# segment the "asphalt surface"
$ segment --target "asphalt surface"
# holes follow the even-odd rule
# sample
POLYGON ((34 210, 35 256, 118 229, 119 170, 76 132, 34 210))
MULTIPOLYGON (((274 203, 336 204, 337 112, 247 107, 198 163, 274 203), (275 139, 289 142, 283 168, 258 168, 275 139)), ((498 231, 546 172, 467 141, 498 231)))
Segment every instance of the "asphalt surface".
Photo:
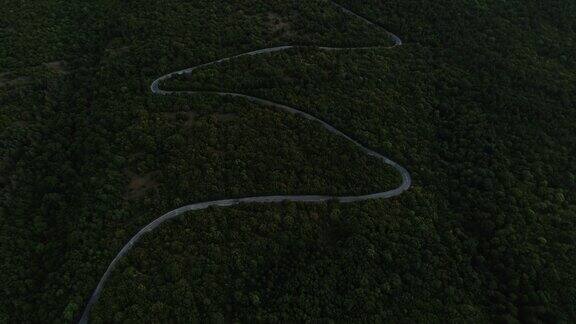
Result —
MULTIPOLYGON (((150 88, 152 93, 157 95, 196 94, 205 94, 243 98, 249 101, 300 116, 317 122, 330 132, 346 139, 367 154, 394 168, 401 174, 402 182, 397 188, 386 191, 356 196, 293 195, 259 196, 201 202, 187 205, 171 211, 159 217, 138 231, 122 248, 109 265, 90 298, 78 323, 87 323, 92 306, 96 303, 103 287, 118 261, 125 256, 144 234, 152 231, 168 220, 175 218, 187 212, 206 209, 210 207, 226 207, 248 203, 280 203, 285 201, 309 203, 318 203, 330 201, 337 201, 341 203, 351 203, 369 200, 389 198, 398 196, 411 187, 411 176, 405 168, 381 154, 366 147, 326 122, 312 115, 295 108, 264 99, 243 94, 227 92, 193 91, 168 91, 160 89, 160 83, 178 75, 189 74, 197 69, 217 64, 245 56, 258 55, 286 50, 293 48, 313 47, 322 50, 334 51, 349 50, 361 50, 391 48, 402 45, 402 40, 397 36, 387 31, 394 44, 393 46, 348 47, 300 46, 283 46, 261 49, 225 58, 167 74, 153 81, 150 88)), ((332 1, 332 3, 348 14, 359 19, 372 26, 382 29, 380 26, 332 1)))

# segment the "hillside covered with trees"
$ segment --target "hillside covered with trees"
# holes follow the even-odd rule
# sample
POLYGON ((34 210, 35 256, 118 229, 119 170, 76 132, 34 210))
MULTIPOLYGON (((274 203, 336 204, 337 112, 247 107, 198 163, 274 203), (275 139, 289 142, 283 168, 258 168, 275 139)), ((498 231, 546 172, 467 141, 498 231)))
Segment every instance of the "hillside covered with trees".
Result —
POLYGON ((149 91, 151 81, 166 73, 256 49, 284 45, 353 46, 383 46, 370 50, 329 52, 311 48, 239 58, 161 84, 164 89, 226 91, 249 94, 297 107, 322 119, 409 169, 414 186, 400 197, 352 204, 254 204, 189 213, 145 236, 114 271, 91 315, 95 323, 131 321, 225 322, 350 321, 426 322, 431 321, 500 322, 572 322, 576 320, 576 131, 576 4, 569 0, 370 1, 336 1, 400 36, 405 45, 388 49, 392 42, 386 33, 342 12, 327 1, 171 0, 161 2, 104 0, 88 1, 3 1, 0 13, 0 207, 0 322, 73 322, 79 318, 87 300, 113 257, 135 232, 160 215, 189 203, 223 198, 275 194, 359 194, 395 188, 401 180, 398 174, 343 140, 328 133, 316 123, 243 100, 208 95, 154 96, 149 91))

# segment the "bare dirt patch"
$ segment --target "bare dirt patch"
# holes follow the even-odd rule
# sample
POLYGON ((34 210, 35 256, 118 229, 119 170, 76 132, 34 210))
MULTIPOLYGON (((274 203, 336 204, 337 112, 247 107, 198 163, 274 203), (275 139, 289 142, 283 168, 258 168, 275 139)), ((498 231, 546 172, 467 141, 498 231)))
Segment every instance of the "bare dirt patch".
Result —
POLYGON ((183 111, 181 112, 169 113, 165 113, 172 122, 181 121, 185 122, 184 123, 184 127, 189 127, 193 125, 194 120, 197 115, 197 113, 193 111, 183 111))
POLYGON ((238 115, 234 113, 217 113, 215 114, 211 114, 210 117, 215 119, 217 121, 222 122, 226 122, 238 119, 238 115))
POLYGON ((61 74, 67 73, 67 65, 66 61, 62 60, 57 61, 47 62, 41 64, 49 70, 56 73, 61 74))
POLYGON ((6 86, 19 85, 25 84, 29 82, 31 79, 30 77, 22 76, 17 77, 13 76, 13 74, 9 72, 5 72, 0 74, 0 87, 6 86))
POLYGON ((119 47, 115 47, 107 48, 106 51, 115 54, 120 54, 128 52, 130 48, 130 46, 121 46, 119 47))
POLYGON ((288 36, 293 35, 292 24, 288 22, 283 18, 275 13, 268 13, 266 17, 266 25, 272 34, 282 36, 288 36))
POLYGON ((159 184, 154 178, 155 176, 159 174, 159 171, 150 172, 146 174, 142 175, 137 175, 130 171, 125 171, 130 178, 124 198, 130 200, 139 198, 145 195, 149 190, 153 190, 157 188, 159 184))
MULTIPOLYGON (((0 87, 9 86, 14 86, 23 85, 28 83, 33 79, 29 76, 22 75, 22 71, 12 71, 8 72, 0 73, 0 87)), ((67 64, 63 59, 58 61, 46 62, 39 65, 28 67, 33 70, 38 68, 43 67, 49 71, 58 74, 64 74, 68 73, 67 64)))

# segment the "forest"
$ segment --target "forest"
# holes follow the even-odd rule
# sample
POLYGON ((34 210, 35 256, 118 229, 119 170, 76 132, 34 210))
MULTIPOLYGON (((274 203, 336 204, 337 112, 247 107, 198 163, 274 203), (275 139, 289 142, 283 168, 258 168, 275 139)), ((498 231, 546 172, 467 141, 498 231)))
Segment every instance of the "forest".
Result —
POLYGON ((252 204, 189 213, 146 235, 113 272, 91 314, 91 322, 408 322, 576 322, 576 138, 576 5, 573 1, 499 0, 335 1, 401 37, 405 45, 386 49, 392 42, 386 33, 346 14, 326 0, 240 0, 94 1, 3 1, 0 18, 0 184, 0 322, 76 322, 98 281, 118 251, 139 229, 166 212, 190 203, 216 199, 273 194, 361 194, 395 188, 401 180, 398 174, 316 123, 240 99, 207 95, 153 96, 148 89, 153 79, 170 72, 257 49, 283 45, 338 46, 383 46, 371 50, 328 52, 311 47, 240 58, 205 68, 161 84, 164 89, 228 91, 248 94, 294 106, 327 121, 354 138, 406 167, 413 177, 413 188, 396 198, 349 204, 252 204))

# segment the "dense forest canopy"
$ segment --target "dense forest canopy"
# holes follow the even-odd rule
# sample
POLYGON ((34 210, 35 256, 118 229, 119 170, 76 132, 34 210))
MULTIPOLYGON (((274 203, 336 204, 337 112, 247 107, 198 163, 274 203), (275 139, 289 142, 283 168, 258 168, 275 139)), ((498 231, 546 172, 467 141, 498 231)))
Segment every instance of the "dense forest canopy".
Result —
MULTIPOLYGON (((324 52, 311 48, 243 58, 212 66, 162 84, 167 89, 236 91, 285 103, 316 115, 409 169, 415 184, 398 198, 346 205, 334 203, 318 204, 249 205, 190 213, 146 236, 112 274, 92 315, 93 322, 140 321, 372 321, 571 322, 576 320, 576 248, 576 61, 576 3, 570 0, 382 1, 336 1, 402 37, 405 46, 363 51, 324 52)), ((239 99, 203 95, 162 97, 149 94, 150 82, 162 74, 248 51, 278 45, 387 46, 393 44, 387 34, 343 13, 327 1, 240 0, 96 1, 31 0, 2 2, 0 14, 0 208, 0 322, 70 322, 76 320, 105 269, 124 243, 140 228, 167 211, 196 201, 263 194, 359 194, 398 186, 399 175, 311 122, 239 99)))

